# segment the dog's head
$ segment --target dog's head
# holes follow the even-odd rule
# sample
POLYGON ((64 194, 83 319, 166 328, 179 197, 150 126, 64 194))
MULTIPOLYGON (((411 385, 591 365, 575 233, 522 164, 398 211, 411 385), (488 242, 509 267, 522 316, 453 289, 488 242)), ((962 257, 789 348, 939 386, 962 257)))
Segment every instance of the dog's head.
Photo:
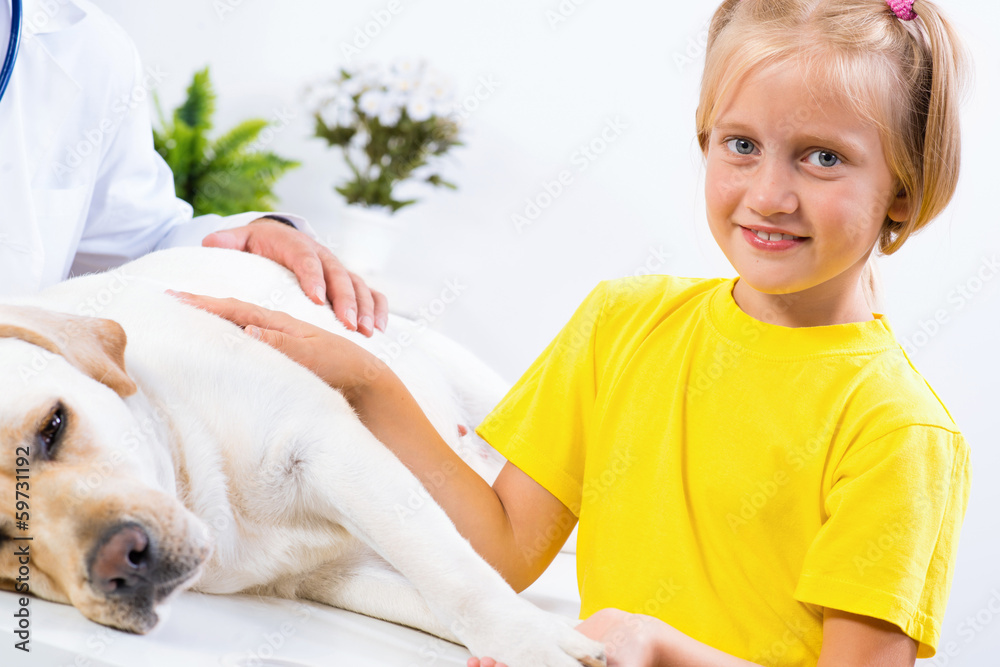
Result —
POLYGON ((156 605, 196 577, 210 550, 206 527, 177 500, 173 489, 164 488, 164 454, 156 438, 169 427, 150 423, 149 415, 139 419, 130 407, 138 388, 124 369, 125 332, 111 320, 66 315, 29 307, 0 306, 0 586, 73 605, 93 621, 142 634, 157 624, 156 605))

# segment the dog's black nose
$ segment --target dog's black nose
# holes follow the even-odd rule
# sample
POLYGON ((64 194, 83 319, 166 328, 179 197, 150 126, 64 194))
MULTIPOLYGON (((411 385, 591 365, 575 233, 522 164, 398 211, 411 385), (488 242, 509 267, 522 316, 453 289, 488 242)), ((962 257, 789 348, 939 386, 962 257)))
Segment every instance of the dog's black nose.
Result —
POLYGON ((107 594, 128 595, 135 594, 143 583, 148 583, 149 576, 155 565, 155 556, 146 531, 136 524, 127 524, 108 532, 95 551, 89 567, 90 580, 96 588, 107 594))

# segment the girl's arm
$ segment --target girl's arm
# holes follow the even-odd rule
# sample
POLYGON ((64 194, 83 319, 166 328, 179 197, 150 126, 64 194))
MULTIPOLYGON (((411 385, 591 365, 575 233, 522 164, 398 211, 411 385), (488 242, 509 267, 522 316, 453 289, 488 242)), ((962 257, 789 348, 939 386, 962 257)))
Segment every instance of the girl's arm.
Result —
POLYGON ((528 586, 545 570, 565 541, 576 522, 576 516, 543 487, 511 463, 505 465, 492 488, 459 457, 438 434, 402 382, 381 360, 344 338, 280 313, 232 299, 221 299, 185 294, 174 294, 188 303, 230 320, 310 370, 344 394, 368 429, 412 471, 475 549, 519 592, 528 586))
POLYGON ((829 608, 824 609, 823 642, 817 667, 828 667, 874 665, 881 667, 913 667, 916 661, 917 643, 894 624, 882 620, 829 608))
POLYGON ((367 427, 382 442, 418 477, 479 554, 498 570, 516 591, 521 591, 533 582, 551 562, 575 525, 576 517, 561 502, 529 476, 508 461, 491 487, 447 445, 427 419, 419 406, 397 376, 379 360, 371 356, 378 372, 371 372, 372 379, 344 389, 344 393, 367 427))

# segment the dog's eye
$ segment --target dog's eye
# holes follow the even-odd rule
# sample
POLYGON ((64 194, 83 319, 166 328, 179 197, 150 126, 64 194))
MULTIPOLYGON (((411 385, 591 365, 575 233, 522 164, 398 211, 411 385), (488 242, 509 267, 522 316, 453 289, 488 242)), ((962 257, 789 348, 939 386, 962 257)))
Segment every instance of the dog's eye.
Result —
POLYGON ((64 406, 59 402, 54 409, 45 419, 42 424, 37 436, 37 441, 39 445, 44 453, 45 458, 51 458, 54 454, 57 447, 65 430, 66 422, 66 412, 64 406))

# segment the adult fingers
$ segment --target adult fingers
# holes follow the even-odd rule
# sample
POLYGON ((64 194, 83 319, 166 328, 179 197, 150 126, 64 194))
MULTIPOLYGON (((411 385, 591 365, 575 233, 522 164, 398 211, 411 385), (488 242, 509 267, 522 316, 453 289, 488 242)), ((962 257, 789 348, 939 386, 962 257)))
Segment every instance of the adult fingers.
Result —
POLYGON ((317 248, 307 245, 306 244, 284 247, 277 245, 270 246, 273 250, 272 254, 265 255, 285 266, 295 274, 304 293, 314 302, 321 305, 327 303, 327 295, 330 290, 325 263, 321 258, 317 248))
POLYGON ((350 273, 351 277, 356 299, 358 310, 357 318, 358 326, 358 331, 369 337, 373 335, 375 327, 374 320, 374 299, 370 289, 362 278, 356 274, 350 273))
POLYGON ((375 290, 371 290, 371 294, 374 302, 374 308, 375 326, 380 330, 386 332, 388 313, 388 301, 386 296, 382 293, 375 290))
POLYGON ((203 247, 215 247, 245 251, 251 231, 250 226, 245 226, 228 230, 224 230, 210 234, 202 240, 203 247))
POLYGON ((358 299, 353 280, 351 275, 337 258, 327 249, 320 246, 318 257, 321 261, 323 274, 325 278, 326 294, 338 319, 352 330, 358 330, 358 316, 359 308, 358 299))
POLYGON ((324 263, 320 256, 320 252, 325 249, 302 232, 286 225, 271 221, 260 221, 228 232, 237 233, 241 239, 245 233, 246 239, 244 246, 238 249, 268 258, 286 267, 294 273, 306 295, 317 304, 324 304, 326 300, 327 286, 324 274, 324 263))

